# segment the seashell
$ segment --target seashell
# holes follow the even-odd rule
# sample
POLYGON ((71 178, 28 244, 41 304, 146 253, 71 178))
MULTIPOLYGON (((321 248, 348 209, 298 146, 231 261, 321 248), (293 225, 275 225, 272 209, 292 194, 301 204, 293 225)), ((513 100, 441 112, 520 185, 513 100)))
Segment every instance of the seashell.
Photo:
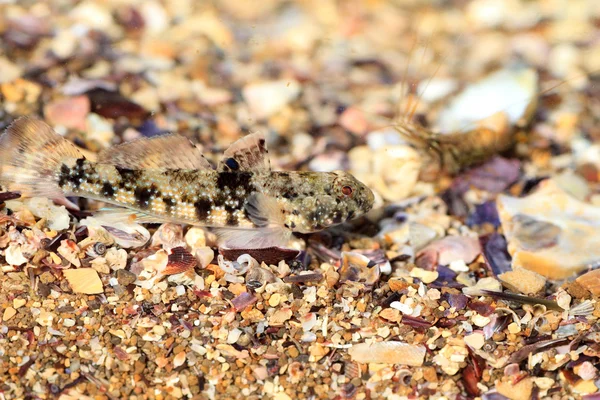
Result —
POLYGON ((67 269, 63 270, 63 274, 69 283, 69 284, 75 293, 92 294, 99 294, 104 292, 102 282, 99 277, 97 271, 92 268, 79 268, 75 269, 67 269))
POLYGON ((500 218, 508 244, 508 252, 512 255, 513 268, 520 267, 531 270, 551 279, 564 279, 583 270, 589 265, 600 260, 600 208, 582 202, 565 193, 553 180, 547 180, 540 183, 534 193, 522 198, 501 195, 496 199, 500 218))
POLYGON ((96 244, 97 243, 101 243, 107 246, 114 244, 114 240, 110 234, 105 229, 100 226, 88 226, 87 229, 87 237, 82 240, 78 243, 78 246, 83 249, 87 249, 88 247, 96 244))
POLYGON ((168 255, 168 259, 166 267, 162 271, 162 275, 169 275, 178 274, 184 272, 193 268, 197 265, 197 261, 195 257, 188 251, 183 247, 176 247, 171 250, 171 254, 168 255))
POLYGON ((107 249, 105 244, 101 242, 96 242, 92 245, 88 246, 88 247, 85 252, 89 256, 94 258, 103 256, 106 253, 107 249))
POLYGON ((58 255, 59 254, 73 265, 77 267, 81 267, 81 260, 79 259, 79 255, 80 249, 74 241, 66 239, 68 240, 62 240, 60 245, 57 250, 58 255))
POLYGON ((246 273, 250 268, 258 267, 259 263, 248 254, 243 254, 238 257, 236 261, 228 261, 224 259, 223 255, 218 255, 218 264, 221 269, 225 272, 232 275, 242 275, 246 273))
POLYGON ((419 366, 423 365, 426 350, 424 346, 417 345, 396 341, 390 341, 386 342, 364 343, 355 344, 348 351, 352 360, 361 363, 377 363, 398 364, 412 366, 419 366))
POLYGON ((100 215, 97 217, 89 217, 80 221, 80 225, 94 228, 101 227, 105 229, 110 235, 116 244, 117 244, 123 248, 135 248, 140 247, 147 243, 151 236, 148 230, 141 225, 129 222, 116 221, 112 218, 100 215))
POLYGON ((28 259, 24 257, 22 250, 21 245, 15 244, 13 243, 5 250, 4 255, 7 263, 12 266, 19 266, 23 264, 27 263, 28 259))
MULTIPOLYGON (((35 197, 17 201, 6 201, 6 207, 16 212, 25 212, 30 213, 39 218, 45 219, 48 228, 58 231, 69 228, 70 222, 70 214, 64 206, 57 206, 50 200, 46 198, 35 197)), ((32 222, 27 219, 24 219, 26 222, 32 222)), ((22 217, 16 217, 23 220, 22 217)))
MULTIPOLYGON (((498 113, 504 114, 507 122, 512 125, 530 120, 537 103, 537 94, 538 77, 536 71, 530 68, 511 68, 497 71, 470 85, 450 102, 447 108, 442 110, 436 124, 442 133, 472 130, 481 126, 481 121, 498 113), (491 100, 482 102, 483 98, 491 100)), ((499 126, 486 126, 496 130, 499 126)))
POLYGON ((475 238, 463 236, 448 236, 428 245, 417 254, 418 258, 430 253, 437 255, 437 264, 446 266, 455 261, 463 261, 467 264, 471 263, 481 252, 481 248, 477 239, 475 238))
POLYGON ((219 252, 228 260, 235 260, 244 254, 248 254, 258 262, 262 263, 263 262, 269 265, 277 265, 281 260, 288 261, 295 259, 301 252, 295 249, 275 247, 266 247, 268 248, 246 249, 237 249, 219 248, 219 252))
POLYGON ((271 271, 261 267, 257 266, 251 268, 247 273, 245 278, 247 287, 248 287, 258 292, 262 288, 263 288, 269 283, 275 282, 276 278, 274 274, 271 271))
POLYGON ((126 268, 127 263, 127 252, 123 249, 118 249, 115 247, 110 247, 107 251, 104 257, 107 263, 111 270, 115 271, 126 268))
POLYGON ((339 270, 340 277, 339 282, 343 283, 348 281, 365 283, 367 285, 374 285, 379 280, 381 273, 379 265, 372 261, 364 255, 354 252, 342 252, 341 266, 339 270))
POLYGON ((151 247, 161 247, 167 250, 170 250, 177 247, 185 247, 186 243, 184 240, 183 232, 183 228, 180 224, 165 223, 160 226, 152 236, 151 247))

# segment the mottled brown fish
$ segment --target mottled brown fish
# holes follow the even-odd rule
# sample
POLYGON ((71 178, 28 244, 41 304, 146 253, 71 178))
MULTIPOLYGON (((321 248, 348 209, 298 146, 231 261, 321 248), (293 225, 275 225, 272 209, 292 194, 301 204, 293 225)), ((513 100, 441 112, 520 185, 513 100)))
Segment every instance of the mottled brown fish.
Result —
POLYGON ((100 211, 121 218, 134 218, 139 222, 171 222, 215 228, 225 248, 255 248, 284 245, 292 232, 309 233, 358 217, 373 208, 373 191, 346 172, 288 172, 271 170, 264 136, 258 133, 249 135, 232 144, 225 152, 216 170, 187 138, 177 135, 169 135, 135 141, 113 147, 99 154, 97 162, 88 161, 74 145, 55 132, 44 122, 36 118, 22 117, 10 125, 0 139, 0 182, 13 191, 19 191, 25 196, 42 196, 58 199, 68 196, 80 196, 105 202, 121 207, 100 211))

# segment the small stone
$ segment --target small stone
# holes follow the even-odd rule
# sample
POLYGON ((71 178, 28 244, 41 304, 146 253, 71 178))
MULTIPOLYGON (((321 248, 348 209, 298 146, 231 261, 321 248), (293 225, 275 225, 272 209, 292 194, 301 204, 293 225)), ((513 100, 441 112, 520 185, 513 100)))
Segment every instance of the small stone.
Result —
POLYGON ((521 327, 517 323, 513 322, 509 324, 507 328, 510 333, 515 334, 521 332, 521 327))
POLYGON ((380 312, 379 317, 380 317, 391 322, 400 322, 402 319, 402 315, 401 315, 399 310, 392 308, 386 308, 380 312))
POLYGON ((510 290, 529 295, 538 293, 544 289, 547 280, 541 275, 535 272, 521 268, 515 268, 514 270, 498 275, 498 279, 510 290))
POLYGON ((485 343, 485 338, 482 332, 473 332, 472 334, 468 335, 467 334, 464 338, 465 343, 470 347, 477 350, 481 349, 485 343))
POLYGON ((21 68, 17 65, 11 62, 5 58, 0 58, 0 84, 14 81, 21 76, 23 72, 21 68))
POLYGON ((8 306, 4 311, 3 316, 3 321, 7 321, 16 315, 17 311, 12 307, 8 306))
POLYGON ((75 293, 92 294, 99 294, 104 292, 102 283, 97 272, 92 268, 80 268, 76 269, 67 269, 63 270, 63 273, 68 282, 75 293))
POLYGON ((90 102, 88 97, 84 95, 81 96, 78 96, 54 101, 45 105, 44 110, 44 115, 47 121, 52 125, 59 125, 67 128, 78 129, 85 132, 86 126, 86 117, 91 108, 90 102))
POLYGON ((368 128, 368 123, 363 112, 355 107, 350 107, 343 112, 340 116, 338 121, 341 126, 348 131, 358 135, 361 135, 367 132, 368 128))
POLYGON ((13 301, 13 306, 16 310, 17 309, 23 306, 27 303, 27 300, 19 298, 15 298, 13 301))
POLYGON ((269 319, 269 324, 272 326, 282 326, 285 322, 291 318, 293 314, 291 309, 287 308, 283 309, 279 309, 274 312, 269 319))
POLYGON ((118 281, 120 285, 125 286, 127 286, 133 283, 137 280, 137 276, 133 273, 127 270, 123 269, 118 269, 115 274, 118 281))
POLYGON ((531 394, 533 390, 533 380, 529 377, 525 378, 521 380, 517 383, 513 385, 511 377, 505 377, 500 381, 496 384, 496 388, 499 393, 504 396, 512 400, 527 400, 531 399, 531 394))
POLYGON ((578 284, 582 286, 595 296, 600 296, 600 269, 595 269, 580 276, 575 280, 578 284))
POLYGON ((277 293, 275 293, 271 295, 269 299, 269 304, 271 307, 275 307, 279 305, 281 300, 281 295, 277 293))

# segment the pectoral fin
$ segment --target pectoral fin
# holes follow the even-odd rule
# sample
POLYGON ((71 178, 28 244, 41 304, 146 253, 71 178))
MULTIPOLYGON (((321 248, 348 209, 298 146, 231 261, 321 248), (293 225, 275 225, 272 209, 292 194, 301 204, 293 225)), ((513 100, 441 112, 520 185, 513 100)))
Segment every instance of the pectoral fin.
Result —
POLYGON ((219 246, 231 249, 251 249, 273 247, 284 247, 289 240, 291 235, 291 231, 283 227, 265 227, 267 228, 243 229, 229 229, 223 228, 213 229, 218 239, 219 246))

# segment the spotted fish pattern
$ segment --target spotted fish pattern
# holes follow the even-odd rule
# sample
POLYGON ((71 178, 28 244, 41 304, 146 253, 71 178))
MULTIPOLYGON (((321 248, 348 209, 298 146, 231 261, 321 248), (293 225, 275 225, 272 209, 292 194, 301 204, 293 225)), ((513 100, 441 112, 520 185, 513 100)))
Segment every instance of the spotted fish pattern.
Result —
POLYGON ((79 196, 106 202, 117 207, 103 211, 142 222, 173 222, 215 228, 225 247, 265 247, 283 244, 292 232, 308 233, 321 230, 365 214, 373 207, 373 194, 370 189, 346 172, 292 172, 271 170, 265 138, 259 133, 246 136, 231 145, 225 152, 217 168, 213 168, 196 147, 187 139, 176 134, 135 141, 108 149, 99 155, 97 162, 86 159, 75 146, 56 133, 44 122, 35 118, 21 118, 13 123, 0 138, 0 182, 27 195, 39 195, 54 198, 65 196, 79 196))

